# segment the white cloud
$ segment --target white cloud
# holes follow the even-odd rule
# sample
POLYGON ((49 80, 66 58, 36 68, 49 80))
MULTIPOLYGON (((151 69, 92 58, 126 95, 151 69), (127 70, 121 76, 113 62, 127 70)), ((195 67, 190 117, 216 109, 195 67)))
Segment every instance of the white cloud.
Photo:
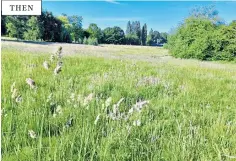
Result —
POLYGON ((114 0, 105 0, 106 2, 116 4, 120 4, 120 3, 114 0))

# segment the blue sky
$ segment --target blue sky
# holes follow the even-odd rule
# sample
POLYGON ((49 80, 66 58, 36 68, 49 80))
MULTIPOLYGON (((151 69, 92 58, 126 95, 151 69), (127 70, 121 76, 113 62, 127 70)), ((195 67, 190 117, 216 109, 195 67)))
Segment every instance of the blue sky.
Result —
POLYGON ((188 16, 191 9, 197 6, 203 6, 214 5, 219 12, 220 17, 221 17, 228 23, 236 19, 236 2, 230 2, 210 1, 206 2, 202 1, 197 2, 189 1, 118 1, 109 0, 105 1, 43 1, 43 9, 50 11, 52 11, 55 16, 59 15, 62 13, 69 15, 78 15, 83 17, 83 28, 87 28, 90 23, 96 23, 99 27, 103 29, 107 27, 118 26, 125 30, 128 20, 134 21, 137 20, 141 22, 141 25, 147 22, 148 30, 152 28, 161 32, 167 32, 188 16))

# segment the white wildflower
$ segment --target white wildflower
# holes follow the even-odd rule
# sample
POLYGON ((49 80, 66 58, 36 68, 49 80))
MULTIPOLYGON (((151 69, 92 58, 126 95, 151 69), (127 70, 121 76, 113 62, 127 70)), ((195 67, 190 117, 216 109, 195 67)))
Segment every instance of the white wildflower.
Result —
POLYGON ((48 62, 46 61, 44 61, 43 65, 45 69, 49 69, 50 66, 48 62))
POLYGON ((141 121, 140 120, 136 120, 133 122, 133 126, 141 126, 141 121))
POLYGON ((35 81, 30 78, 28 78, 27 77, 26 82, 31 88, 35 88, 36 86, 35 85, 35 81))
POLYGON ((95 126, 96 125, 100 117, 100 114, 98 114, 94 122, 95 126))
POLYGON ((37 136, 36 133, 32 130, 28 130, 28 133, 30 137, 34 139, 38 137, 37 136))

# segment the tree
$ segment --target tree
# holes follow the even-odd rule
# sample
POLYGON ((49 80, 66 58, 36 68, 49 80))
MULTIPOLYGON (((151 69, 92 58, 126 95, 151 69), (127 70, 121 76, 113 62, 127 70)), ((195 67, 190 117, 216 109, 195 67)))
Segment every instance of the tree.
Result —
POLYGON ((158 31, 154 31, 153 34, 153 41, 152 39, 153 43, 158 44, 159 44, 159 43, 161 40, 161 36, 159 32, 158 31))
POLYGON ((150 46, 153 44, 154 34, 152 27, 149 32, 149 35, 148 35, 146 44, 150 46))
POLYGON ((7 16, 6 19, 6 25, 7 31, 10 37, 16 37, 18 39, 23 39, 23 35, 26 30, 26 25, 24 24, 26 24, 29 17, 27 16, 7 16))
POLYGON ((71 37, 72 26, 69 21, 68 16, 66 14, 62 14, 62 15, 57 17, 62 23, 61 40, 64 42, 72 42, 72 35, 71 37))
POLYGON ((175 34, 170 36, 168 40, 168 47, 172 55, 176 57, 185 58, 194 58, 198 59, 205 60, 212 58, 214 54, 214 49, 212 41, 214 37, 213 34, 215 30, 216 29, 214 24, 209 20, 201 18, 195 18, 191 17, 186 19, 184 23, 178 28, 175 34))
POLYGON ((85 35, 83 35, 82 22, 82 17, 80 16, 74 16, 76 15, 68 17, 69 21, 71 25, 71 36, 74 41, 74 42, 78 42, 79 38, 81 38, 85 35))
POLYGON ((140 22, 138 21, 133 21, 131 25, 131 33, 132 35, 136 35, 137 36, 139 40, 139 44, 141 44, 141 29, 140 22))
POLYGON ((111 44, 124 44, 125 42, 125 35, 123 30, 119 27, 116 26, 112 28, 110 27, 109 27, 103 30, 104 36, 104 43, 111 44))
POLYGON ((126 33, 127 35, 132 33, 131 24, 129 20, 127 24, 126 33))
POLYGON ((127 36, 126 34, 126 44, 133 45, 140 45, 140 41, 137 35, 132 34, 128 34, 127 36))
POLYGON ((23 37, 24 35, 24 39, 29 40, 33 40, 35 41, 41 38, 41 33, 37 17, 33 16, 27 21, 26 26, 26 32, 25 30, 23 37))
POLYGON ((225 24, 224 20, 223 19, 219 17, 219 12, 216 10, 214 5, 210 5, 212 6, 207 6, 197 7, 193 8, 191 12, 190 13, 190 17, 201 18, 207 19, 211 21, 213 23, 217 25, 225 24))
POLYGON ((216 60, 232 60, 236 58, 236 22, 232 22, 230 25, 226 26, 227 25, 222 26, 215 32, 212 40, 213 42, 213 49, 215 50, 214 52, 213 59, 216 60))
POLYGON ((98 25, 93 23, 91 24, 90 24, 87 30, 87 31, 89 34, 91 38, 97 38, 98 42, 100 43, 102 39, 102 33, 101 29, 97 26, 98 25))
POLYGON ((6 16, 2 15, 1 18, 1 35, 6 35, 7 31, 6 24, 6 16))
POLYGON ((141 39, 142 40, 141 43, 142 45, 146 45, 147 37, 147 27, 146 22, 142 28, 141 39))
POLYGON ((164 44, 162 43, 167 43, 167 39, 168 35, 166 32, 162 32, 161 34, 160 32, 161 39, 160 43, 161 43, 164 44))
POLYGON ((40 17, 39 15, 39 21, 42 25, 42 37, 44 41, 48 41, 61 42, 62 40, 61 35, 63 28, 62 26, 63 24, 60 20, 55 17, 54 17, 52 13, 47 11, 43 11, 41 15, 40 17))

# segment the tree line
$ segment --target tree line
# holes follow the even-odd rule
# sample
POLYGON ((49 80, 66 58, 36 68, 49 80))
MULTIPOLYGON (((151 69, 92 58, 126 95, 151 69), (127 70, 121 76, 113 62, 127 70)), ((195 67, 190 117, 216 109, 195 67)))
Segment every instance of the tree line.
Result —
POLYGON ((203 60, 226 60, 230 61, 232 60, 236 60, 236 22, 235 20, 228 24, 226 24, 222 18, 218 16, 218 11, 212 6, 205 7, 199 7, 192 10, 189 17, 184 20, 184 22, 179 25, 168 37, 168 43, 165 47, 169 49, 170 53, 175 57, 182 58, 191 58, 203 60))
POLYGON ((126 31, 125 33, 120 27, 116 26, 112 27, 108 27, 103 30, 99 28, 97 24, 91 23, 87 29, 82 28, 82 24, 83 18, 80 16, 69 16, 65 14, 61 14, 60 16, 55 16, 50 12, 44 10, 40 16, 2 16, 1 20, 2 24, 2 28, 1 35, 5 35, 11 37, 23 40, 41 41, 58 42, 74 43, 85 44, 97 45, 101 43, 108 44, 116 44, 139 45, 154 45, 163 44, 167 42, 167 33, 161 33, 152 29, 151 29, 148 34, 146 22, 142 27, 139 21, 128 21, 126 31))

